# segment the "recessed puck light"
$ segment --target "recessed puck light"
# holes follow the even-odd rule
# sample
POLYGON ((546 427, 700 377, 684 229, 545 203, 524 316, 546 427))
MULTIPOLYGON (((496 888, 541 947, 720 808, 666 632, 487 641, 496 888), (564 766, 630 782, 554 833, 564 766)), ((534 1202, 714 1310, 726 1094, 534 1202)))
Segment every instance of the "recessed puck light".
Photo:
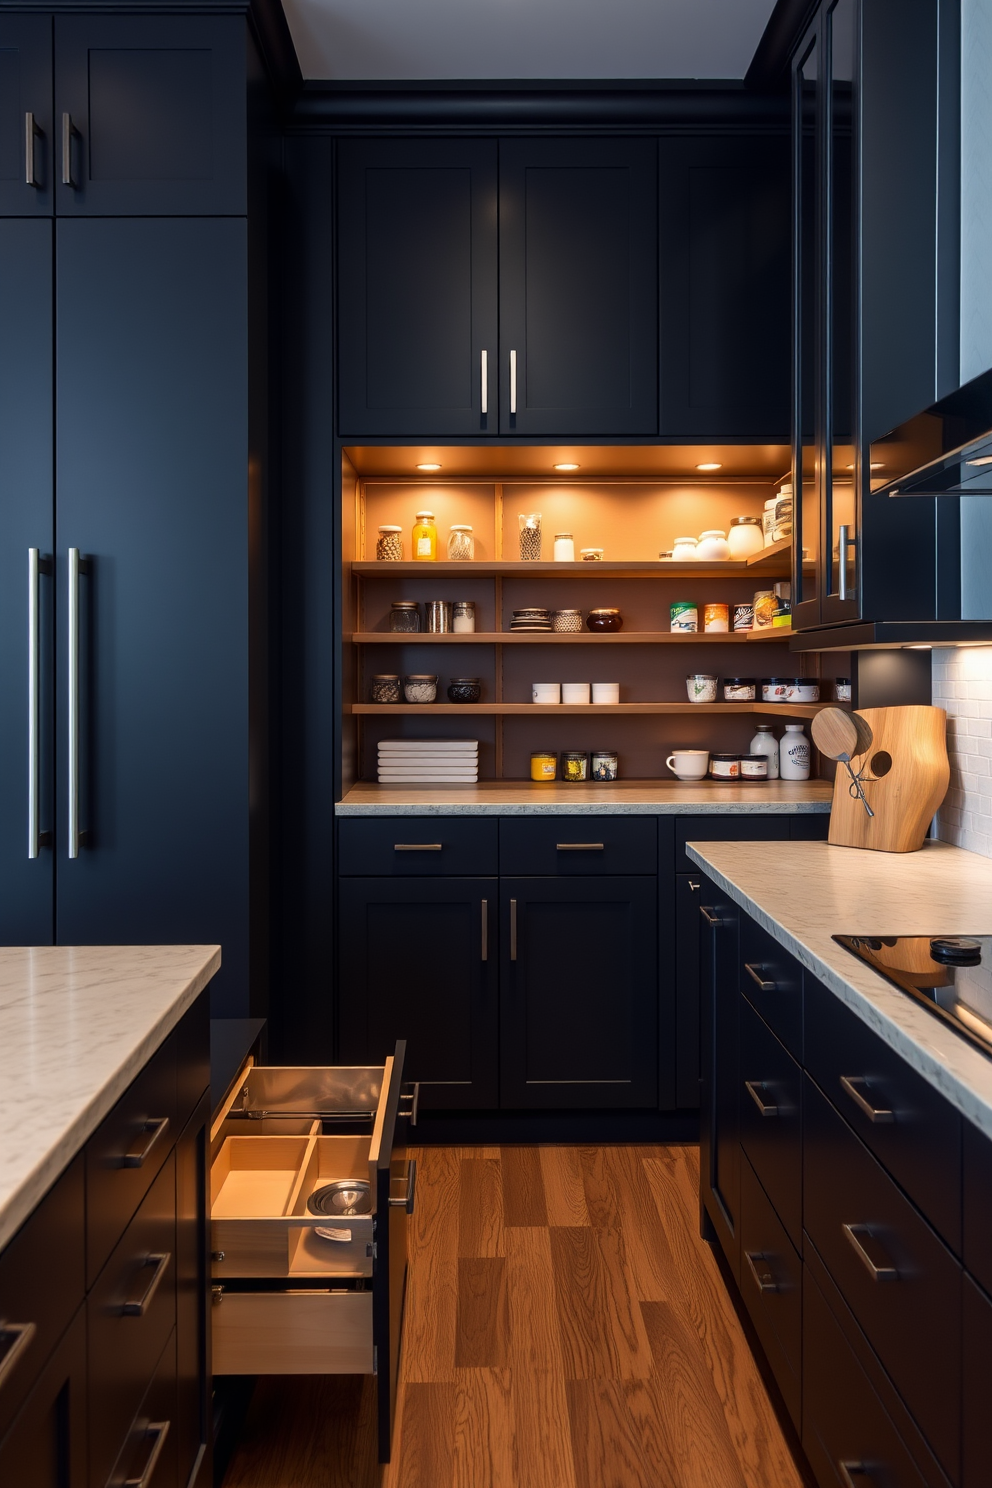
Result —
POLYGON ((416 465, 417 470, 425 472, 431 472, 439 470, 443 467, 439 462, 423 462, 416 465))
POLYGON ((708 472, 718 470, 722 467, 722 462, 709 461, 696 464, 696 470, 703 472, 708 472))
POLYGON ((554 470, 561 472, 567 472, 574 471, 580 468, 579 464, 575 462, 560 462, 553 465, 554 470))

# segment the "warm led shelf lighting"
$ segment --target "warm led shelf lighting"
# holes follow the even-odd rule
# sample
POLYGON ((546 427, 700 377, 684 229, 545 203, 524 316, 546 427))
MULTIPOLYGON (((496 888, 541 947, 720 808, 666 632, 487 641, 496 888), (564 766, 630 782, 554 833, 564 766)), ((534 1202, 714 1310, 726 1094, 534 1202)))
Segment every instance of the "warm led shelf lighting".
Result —
POLYGON ((439 470, 443 467, 439 462, 424 462, 418 464, 416 468, 420 471, 425 472, 431 472, 439 470))
POLYGON ((703 472, 707 472, 719 470, 722 466, 722 462, 709 461, 696 464, 696 470, 703 472))
POLYGON ((561 472, 569 472, 574 471, 580 468, 579 464, 575 462, 560 462, 553 465, 554 470, 561 472))

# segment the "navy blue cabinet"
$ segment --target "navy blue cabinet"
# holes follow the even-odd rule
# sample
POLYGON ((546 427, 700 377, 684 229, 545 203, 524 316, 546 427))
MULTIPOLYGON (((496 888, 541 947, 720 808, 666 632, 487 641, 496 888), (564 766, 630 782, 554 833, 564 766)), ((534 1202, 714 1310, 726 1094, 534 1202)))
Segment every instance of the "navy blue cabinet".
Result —
POLYGON ((700 1112, 700 1178, 702 1207, 726 1255, 736 1279, 740 1274, 740 1205, 739 998, 738 952, 740 915, 736 905, 710 881, 703 878, 699 911, 702 922, 699 957, 700 981, 700 1058, 702 1074, 700 1112))
POLYGON ((26 216, 51 214, 54 198, 53 100, 52 91, 52 18, 46 15, 0 14, 0 215, 26 216))

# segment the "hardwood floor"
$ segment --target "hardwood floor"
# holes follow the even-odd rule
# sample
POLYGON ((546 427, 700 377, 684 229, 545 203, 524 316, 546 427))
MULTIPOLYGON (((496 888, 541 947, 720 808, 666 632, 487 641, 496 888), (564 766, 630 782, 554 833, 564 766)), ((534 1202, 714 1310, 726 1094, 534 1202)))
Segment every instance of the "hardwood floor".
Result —
POLYGON ((803 1478, 793 1460, 709 1247, 698 1236, 698 1153, 694 1147, 420 1148, 397 1432, 392 1464, 380 1471, 376 1463, 371 1381, 351 1378, 264 1378, 258 1384, 242 1439, 223 1488, 802 1488, 803 1478))

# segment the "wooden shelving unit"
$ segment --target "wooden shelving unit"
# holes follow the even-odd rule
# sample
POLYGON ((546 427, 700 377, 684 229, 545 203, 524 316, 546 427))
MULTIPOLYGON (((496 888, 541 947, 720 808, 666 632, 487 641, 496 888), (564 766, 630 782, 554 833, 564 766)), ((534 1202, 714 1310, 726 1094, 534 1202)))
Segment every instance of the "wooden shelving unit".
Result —
POLYGON ((388 704, 354 703, 349 710, 354 715, 374 716, 445 715, 505 717, 510 716, 604 716, 622 717, 677 714, 722 715, 742 714, 780 717, 784 721, 813 718, 822 708, 837 705, 829 702, 776 704, 757 702, 725 702, 693 704, 687 700, 671 702, 634 702, 614 704, 543 704, 504 702, 465 704, 438 702, 426 704, 388 704))
POLYGON ((621 577, 704 578, 745 577, 787 579, 791 572, 791 542, 787 540, 772 545, 745 561, 727 561, 716 563, 631 560, 584 562, 525 561, 515 560, 452 562, 447 560, 386 562, 373 560, 354 561, 351 565, 353 575, 369 577, 422 577, 432 575, 445 578, 492 577, 539 577, 596 579, 621 577))
POLYGON ((346 638, 355 644, 366 645, 397 644, 461 645, 472 644, 526 645, 567 644, 575 645, 670 644, 682 646, 704 644, 734 645, 762 639, 786 640, 792 631, 779 629, 758 632, 692 633, 646 631, 596 634, 587 630, 574 633, 534 632, 475 632, 468 634, 454 634, 371 632, 354 633, 346 638))

